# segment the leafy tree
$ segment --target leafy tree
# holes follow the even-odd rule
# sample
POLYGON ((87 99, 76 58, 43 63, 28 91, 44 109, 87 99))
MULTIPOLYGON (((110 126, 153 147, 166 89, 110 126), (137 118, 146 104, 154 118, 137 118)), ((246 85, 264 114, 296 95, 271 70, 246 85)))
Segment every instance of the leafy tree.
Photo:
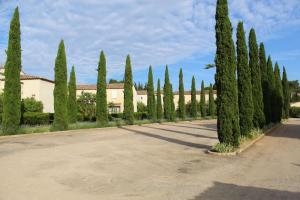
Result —
POLYGON ((215 103, 214 99, 213 88, 212 84, 210 84, 209 91, 209 115, 211 116, 215 116, 215 103))
POLYGON ((253 127, 253 109, 252 90, 251 75, 251 71, 248 64, 248 51, 246 43, 244 27, 242 22, 238 22, 237 35, 237 64, 238 86, 239 108, 239 112, 240 124, 241 134, 245 136, 249 135, 253 127))
POLYGON ((165 73, 165 79, 163 91, 164 93, 163 99, 164 103, 164 115, 165 119, 170 120, 171 120, 171 103, 170 82, 169 77, 168 66, 166 66, 165 73))
POLYGON ((64 41, 62 40, 59 45, 58 51, 55 63, 55 78, 54 83, 55 81, 54 94, 54 115, 53 130, 66 130, 68 127, 68 116, 67 101, 68 97, 67 93, 68 89, 67 82, 67 66, 65 50, 64 41))
POLYGON ((81 117, 83 120, 94 121, 96 117, 96 95, 91 93, 84 92, 83 91, 79 97, 78 96, 77 102, 78 112, 81 117))
POLYGON ((105 55, 103 51, 101 51, 100 56, 98 67, 97 89, 96 102, 96 117, 97 123, 103 126, 107 125, 108 119, 107 98, 106 87, 106 60, 105 55))
POLYGON ((24 112, 43 112, 43 103, 40 101, 38 101, 33 97, 29 98, 27 98, 23 99, 24 112))
POLYGON ((215 60, 216 68, 216 74, 215 76, 217 88, 217 113, 218 118, 217 123, 218 133, 218 137, 221 143, 223 143, 235 146, 239 146, 240 130, 239 123, 238 100, 237 88, 236 73, 236 63, 235 50, 234 43, 232 37, 232 28, 231 23, 229 18, 228 5, 227 0, 217 0, 216 17, 216 45, 217 47, 215 60))
POLYGON ((156 118, 155 98, 154 90, 153 77, 152 66, 150 66, 149 69, 148 76, 147 93, 147 102, 148 118, 152 120, 155 120, 156 118))
POLYGON ((133 124, 134 120, 134 115, 133 96, 133 87, 132 72, 130 56, 128 55, 126 59, 125 73, 124 82, 124 111, 123 116, 127 123, 129 124, 133 124))
POLYGON ((282 83, 280 75, 280 71, 278 63, 276 63, 275 66, 274 70, 275 84, 275 89, 274 100, 276 103, 276 107, 272 108, 275 109, 275 117, 274 115, 275 122, 281 122, 282 117, 283 103, 283 94, 282 83))
POLYGON ((206 107, 205 103, 206 105, 205 92, 204 86, 204 82, 202 79, 201 86, 201 90, 200 103, 200 107, 201 117, 206 117, 206 107))
POLYGON ((178 106, 179 110, 179 118, 184 119, 185 119, 185 98, 184 93, 185 93, 184 89, 183 76, 182 68, 180 69, 179 78, 179 103, 178 101, 179 108, 178 106))
POLYGON ((252 88, 253 108, 254 108, 253 123, 254 127, 258 128, 262 128, 265 124, 265 120, 263 102, 263 97, 261 75, 261 71, 258 60, 258 46, 257 44, 255 30, 251 28, 249 36, 249 52, 250 58, 249 65, 251 70, 252 82, 252 88))
POLYGON ((190 114, 192 118, 197 118, 197 107, 196 92, 195 78, 193 75, 192 79, 191 92, 191 105, 190 114))
POLYGON ((76 80, 75 69, 73 65, 71 70, 69 83, 68 87, 69 91, 68 100, 68 115, 69 123, 76 123, 77 119, 77 107, 76 90, 76 80))
POLYGON ((283 96, 283 118, 287 119, 289 117, 290 101, 290 94, 288 80, 286 70, 284 66, 283 71, 282 80, 283 96))
POLYGON ((17 6, 14 12, 10 25, 9 37, 8 42, 7 57, 5 65, 5 82, 4 86, 3 111, 2 129, 3 133, 8 134, 13 134, 17 132, 19 128, 21 116, 21 84, 20 80, 21 64, 21 37, 19 15, 19 11, 17 6))
POLYGON ((158 79, 157 84, 157 107, 156 105, 157 113, 156 111, 157 116, 157 120, 161 120, 162 118, 162 113, 163 115, 162 110, 162 105, 161 92, 160 83, 160 79, 158 79))

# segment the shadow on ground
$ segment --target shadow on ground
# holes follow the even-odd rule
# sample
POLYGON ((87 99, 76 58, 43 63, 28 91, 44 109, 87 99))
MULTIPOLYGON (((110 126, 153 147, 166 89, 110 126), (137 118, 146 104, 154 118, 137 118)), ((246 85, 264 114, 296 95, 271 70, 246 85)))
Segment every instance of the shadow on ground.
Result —
POLYGON ((283 130, 273 131, 272 133, 268 134, 268 136, 275 137, 289 138, 294 139, 300 139, 300 132, 298 131, 300 127, 300 125, 294 124, 286 124, 282 125, 289 128, 288 129, 289 131, 284 131, 287 130, 287 129, 283 130))
POLYGON ((194 124, 190 124, 193 126, 188 125, 190 126, 187 126, 183 124, 163 124, 169 126, 180 127, 192 129, 206 130, 211 131, 217 131, 217 129, 215 128, 198 127, 194 127, 196 126, 194 124))
POLYGON ((213 186, 205 191, 194 198, 189 200, 299 200, 300 196, 300 193, 298 192, 283 191, 279 190, 262 188, 245 186, 239 186, 239 185, 223 183, 219 182, 215 182, 213 186))

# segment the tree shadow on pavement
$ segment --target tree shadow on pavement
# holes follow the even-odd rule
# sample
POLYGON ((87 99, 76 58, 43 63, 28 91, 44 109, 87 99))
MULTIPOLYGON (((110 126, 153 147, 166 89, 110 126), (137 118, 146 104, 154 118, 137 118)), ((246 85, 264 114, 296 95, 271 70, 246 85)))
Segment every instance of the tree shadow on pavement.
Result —
POLYGON ((221 200, 219 199, 226 200, 286 200, 299 200, 300 196, 300 192, 296 192, 284 191, 272 189, 262 188, 247 186, 243 186, 232 184, 217 182, 215 182, 213 186, 209 188, 205 191, 194 198, 189 200, 221 200))
POLYGON ((180 124, 164 124, 162 125, 171 126, 180 127, 194 129, 204 130, 213 131, 218 131, 214 128, 210 128, 202 127, 194 127, 196 126, 194 124, 190 124, 193 125, 195 126, 189 126, 184 125, 180 124))
POLYGON ((269 133, 268 136, 275 137, 291 138, 294 139, 300 139, 300 125, 294 124, 284 124, 283 127, 269 133))
POLYGON ((163 136, 148 132, 136 130, 125 127, 120 127, 120 129, 126 130, 134 133, 137 134, 153 138, 165 141, 172 143, 181 145, 194 148, 203 149, 210 149, 211 147, 211 146, 203 144, 199 144, 185 141, 179 140, 180 139, 171 138, 163 136))

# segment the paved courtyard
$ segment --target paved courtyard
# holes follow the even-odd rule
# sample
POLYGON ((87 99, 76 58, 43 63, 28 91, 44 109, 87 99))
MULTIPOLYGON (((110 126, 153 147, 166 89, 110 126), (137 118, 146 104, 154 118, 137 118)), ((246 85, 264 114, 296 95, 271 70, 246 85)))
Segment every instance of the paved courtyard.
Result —
POLYGON ((160 125, 156 124, 139 126, 130 126, 119 128, 81 130, 45 135, 30 135, 19 137, 0 138, 0 200, 22 200, 26 199, 35 200, 100 200, 121 200, 125 199, 140 200, 163 200, 242 199, 276 199, 300 199, 300 119, 291 119, 283 126, 258 142, 250 149, 237 157, 218 157, 205 154, 208 149, 217 142, 216 125, 216 120, 173 123, 160 125))

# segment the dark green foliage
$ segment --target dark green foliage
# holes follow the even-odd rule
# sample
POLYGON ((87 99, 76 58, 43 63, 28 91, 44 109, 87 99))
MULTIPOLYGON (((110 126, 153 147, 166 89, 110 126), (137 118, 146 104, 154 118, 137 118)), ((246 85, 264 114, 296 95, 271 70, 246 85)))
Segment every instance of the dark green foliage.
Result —
POLYGON ((248 51, 246 43, 245 34, 243 24, 242 22, 239 22, 237 30, 237 64, 238 86, 239 108, 240 127, 241 133, 241 134, 245 136, 249 135, 253 127, 253 109, 252 90, 251 75, 251 71, 248 64, 248 51))
POLYGON ((21 62, 21 40, 20 36, 21 34, 20 29, 19 12, 18 7, 14 10, 14 14, 10 24, 9 38, 8 41, 7 57, 5 65, 5 74, 4 72, 5 78, 4 91, 3 106, 4 104, 3 112, 2 129, 3 133, 8 134, 13 134, 17 132, 19 128, 21 116, 21 84, 20 80, 21 62))
POLYGON ((170 102, 171 106, 169 107, 171 107, 170 120, 173 121, 175 120, 176 114, 175 110, 174 97, 173 88, 171 83, 170 85, 170 92, 169 90, 170 98, 170 102))
POLYGON ((190 116, 193 118, 197 118, 197 107, 196 92, 195 78, 193 75, 192 79, 191 92, 191 103, 190 116))
POLYGON ((155 98, 154 90, 153 77, 152 66, 150 66, 149 69, 148 75, 147 92, 147 105, 148 115, 149 119, 154 120, 156 119, 156 115, 155 98))
POLYGON ((275 109, 273 109, 277 106, 275 100, 274 102, 275 88, 275 79, 274 74, 272 61, 270 55, 268 58, 267 64, 267 68, 268 86, 268 95, 266 101, 269 102, 270 102, 269 110, 267 110, 267 115, 266 119, 271 122, 276 122, 275 115, 275 109))
POLYGON ((103 51, 101 51, 100 56, 98 67, 98 73, 97 86, 96 105, 96 119, 98 124, 104 126, 107 124, 108 120, 107 98, 106 89, 106 60, 105 55, 103 51))
POLYGON ((275 85, 274 96, 272 100, 274 101, 276 106, 271 109, 273 109, 275 110, 274 115, 275 113, 274 118, 275 122, 281 122, 282 117, 283 103, 283 94, 282 83, 280 75, 280 71, 278 63, 276 63, 275 66, 274 71, 275 85))
POLYGON ((204 86, 204 82, 202 79, 201 86, 201 90, 200 103, 200 107, 201 117, 205 118, 206 116, 206 106, 205 91, 204 86))
POLYGON ((33 97, 29 98, 22 99, 24 100, 21 102, 23 102, 24 112, 43 112, 43 103, 40 101, 38 101, 33 97))
POLYGON ((295 81, 288 81, 290 93, 291 93, 291 97, 290 101, 292 102, 296 102, 300 101, 300 90, 299 81, 297 80, 293 80, 295 81))
POLYGON ((96 115, 96 95, 94 94, 82 92, 82 94, 78 97, 77 102, 78 112, 81 118, 85 121, 95 121, 96 115))
POLYGON ((76 80, 75 69, 73 65, 72 68, 70 75, 69 83, 68 88, 69 92, 68 95, 68 117, 69 123, 76 123, 77 121, 77 107, 76 90, 76 80))
POLYGON ((284 66, 283 71, 282 81, 283 95, 283 118, 286 119, 289 117, 290 100, 290 94, 288 80, 286 70, 284 66))
POLYGON ((137 112, 148 112, 148 108, 147 107, 143 102, 137 102, 137 112))
POLYGON ((221 143, 223 143, 235 146, 239 146, 240 130, 239 123, 238 100, 237 88, 236 73, 236 63, 235 50, 234 43, 232 37, 232 28, 230 20, 228 14, 228 7, 227 0, 217 0, 216 17, 216 45, 217 47, 215 60, 216 68, 216 73, 215 77, 217 89, 217 114, 218 118, 217 123, 218 133, 218 137, 221 143))
POLYGON ((127 124, 133 124, 134 122, 134 117, 133 94, 133 87, 132 72, 130 56, 128 55, 126 59, 125 73, 124 82, 124 113, 123 111, 124 116, 123 116, 127 124))
POLYGON ((55 81, 54 94, 54 117, 53 130, 66 130, 68 127, 68 118, 67 101, 68 97, 67 76, 67 64, 66 59, 65 48, 63 40, 62 40, 59 45, 58 51, 55 63, 55 78, 54 83, 55 81))
POLYGON ((162 118, 162 113, 163 115, 162 110, 162 105, 161 92, 160 83, 160 79, 158 79, 157 84, 157 102, 156 106, 157 112, 156 111, 157 115, 157 120, 161 120, 162 118))
POLYGON ((208 111, 210 116, 215 116, 215 104, 214 97, 213 88, 212 84, 210 84, 209 91, 209 104, 208 111))
POLYGON ((164 116, 166 120, 171 120, 171 103, 170 82, 169 77, 168 66, 166 66, 165 75, 165 79, 163 91, 164 93, 163 102, 164 100, 164 116))
POLYGON ((300 118, 300 108, 298 107, 290 107, 289 113, 290 117, 295 118, 300 118))
POLYGON ((33 112, 25 112, 23 115, 23 124, 28 125, 40 125, 49 124, 50 120, 49 117, 49 113, 33 112))
MULTIPOLYGON (((0 95, 0 113, 3 113, 3 96, 4 96, 2 92, 0 95)), ((2 119, 1 122, 2 124, 2 119)))
POLYGON ((144 120, 148 118, 149 118, 148 115, 148 113, 146 112, 135 112, 134 115, 134 119, 137 120, 144 120))
POLYGON ((184 92, 185 94, 184 90, 183 75, 182 69, 180 69, 179 78, 179 100, 178 104, 179 118, 184 119, 185 119, 185 99, 184 92))
POLYGON ((249 65, 251 70, 252 84, 252 90, 253 106, 254 110, 253 117, 253 126, 257 128, 262 128, 265 124, 264 108, 262 87, 261 75, 261 71, 258 60, 258 47, 256 39, 256 35, 254 29, 250 29, 249 40, 249 52, 250 58, 249 65))

